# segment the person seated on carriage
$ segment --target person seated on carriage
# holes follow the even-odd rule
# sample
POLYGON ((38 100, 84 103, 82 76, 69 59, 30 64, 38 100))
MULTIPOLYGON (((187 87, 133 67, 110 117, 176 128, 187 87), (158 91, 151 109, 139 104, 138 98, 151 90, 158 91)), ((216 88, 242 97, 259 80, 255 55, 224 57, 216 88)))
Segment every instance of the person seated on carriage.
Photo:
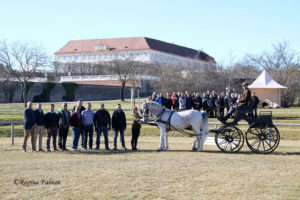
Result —
POLYGON ((248 82, 245 82, 242 84, 243 88, 243 93, 239 101, 237 100, 236 104, 236 108, 229 111, 227 115, 223 118, 224 117, 220 117, 219 120, 224 123, 226 122, 226 121, 232 114, 235 110, 238 112, 248 112, 248 103, 251 98, 251 93, 248 87, 248 82))

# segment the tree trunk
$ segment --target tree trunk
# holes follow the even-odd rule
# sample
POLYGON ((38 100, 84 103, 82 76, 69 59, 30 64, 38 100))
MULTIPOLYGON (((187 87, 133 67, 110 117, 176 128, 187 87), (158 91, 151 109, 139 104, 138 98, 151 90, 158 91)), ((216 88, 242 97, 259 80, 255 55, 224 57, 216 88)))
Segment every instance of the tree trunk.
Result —
POLYGON ((122 84, 120 92, 120 97, 121 101, 124 101, 124 90, 126 82, 124 81, 122 81, 122 84))
POLYGON ((24 104, 24 107, 26 107, 26 100, 27 96, 26 89, 26 83, 22 84, 21 83, 22 93, 22 100, 24 104))

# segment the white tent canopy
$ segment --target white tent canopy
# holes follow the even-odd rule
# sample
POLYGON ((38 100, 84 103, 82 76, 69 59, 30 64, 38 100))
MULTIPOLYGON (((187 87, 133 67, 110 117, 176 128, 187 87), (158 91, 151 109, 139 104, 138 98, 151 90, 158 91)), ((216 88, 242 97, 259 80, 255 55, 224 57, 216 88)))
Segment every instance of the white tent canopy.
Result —
POLYGON ((250 85, 249 84, 249 88, 268 88, 273 89, 278 88, 276 89, 284 88, 288 88, 286 87, 281 85, 274 80, 266 70, 264 70, 256 80, 250 85))

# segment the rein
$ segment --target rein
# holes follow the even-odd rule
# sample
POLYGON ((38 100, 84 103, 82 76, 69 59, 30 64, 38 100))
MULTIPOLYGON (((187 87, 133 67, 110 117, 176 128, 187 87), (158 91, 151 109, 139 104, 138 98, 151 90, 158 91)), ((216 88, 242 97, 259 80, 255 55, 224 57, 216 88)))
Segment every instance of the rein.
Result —
POLYGON ((164 121, 159 118, 160 117, 164 114, 162 113, 165 113, 165 109, 163 109, 156 118, 155 122, 157 122, 162 123, 167 125, 167 131, 170 131, 171 129, 172 128, 177 131, 184 134, 192 136, 199 136, 199 135, 201 136, 202 134, 198 134, 190 133, 186 131, 182 130, 180 130, 176 128, 170 123, 171 119, 172 116, 175 111, 171 111, 171 114, 169 116, 167 121, 164 121))

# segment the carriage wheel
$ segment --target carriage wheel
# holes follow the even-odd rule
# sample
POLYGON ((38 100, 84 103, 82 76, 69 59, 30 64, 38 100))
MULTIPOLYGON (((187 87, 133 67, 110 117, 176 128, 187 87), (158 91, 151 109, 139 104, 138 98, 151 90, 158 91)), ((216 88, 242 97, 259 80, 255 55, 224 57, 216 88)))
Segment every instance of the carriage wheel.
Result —
POLYGON ((216 133, 215 138, 215 142, 219 149, 223 152, 238 152, 242 147, 244 143, 244 137, 242 131, 238 128, 234 126, 222 126, 216 133))
POLYGON ((280 135, 278 130, 275 125, 270 127, 266 126, 262 127, 258 127, 253 124, 248 129, 246 133, 246 141, 247 145, 253 152, 258 153, 262 153, 267 154, 272 152, 278 147, 280 140, 280 135))

